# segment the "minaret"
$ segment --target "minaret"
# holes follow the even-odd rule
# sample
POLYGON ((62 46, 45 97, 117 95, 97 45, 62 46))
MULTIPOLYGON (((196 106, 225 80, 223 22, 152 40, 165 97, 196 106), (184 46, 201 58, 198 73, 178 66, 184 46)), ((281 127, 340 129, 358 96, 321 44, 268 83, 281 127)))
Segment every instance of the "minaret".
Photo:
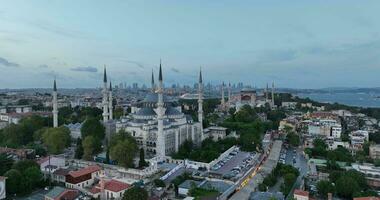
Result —
POLYGON ((156 149, 156 153, 159 159, 164 159, 165 155, 165 149, 166 151, 165 143, 164 124, 163 125, 164 118, 164 114, 166 109, 164 108, 163 93, 163 82, 162 71, 161 62, 160 60, 159 75, 159 83, 157 91, 158 95, 157 109, 156 110, 157 114, 158 128, 157 136, 156 149))
POLYGON ((198 91, 198 120, 200 124, 200 127, 201 141, 203 141, 203 84, 202 73, 201 68, 199 74, 198 91))
POLYGON ((54 80, 53 89, 53 94, 52 92, 53 99, 53 103, 52 101, 53 107, 53 112, 52 110, 53 116, 53 126, 54 128, 58 127, 58 110, 57 93, 56 80, 54 80))
POLYGON ((272 85, 272 92, 271 97, 272 95, 271 103, 273 108, 275 105, 275 101, 274 103, 275 99, 274 92, 275 88, 273 87, 275 87, 274 82, 273 80, 272 85))
POLYGON ((268 102, 269 98, 268 94, 269 92, 269 87, 267 82, 265 92, 265 102, 268 102))
POLYGON ((153 68, 152 70, 151 84, 151 92, 154 93, 155 93, 155 84, 154 79, 153 68))
POLYGON ((222 92, 221 103, 223 106, 225 104, 224 91, 224 83, 223 81, 221 88, 222 91, 220 92, 222 92))
POLYGON ((228 90, 228 102, 231 103, 231 84, 229 81, 228 90))
POLYGON ((112 88, 112 84, 110 80, 109 89, 109 97, 108 102, 109 100, 108 104, 109 102, 109 120, 113 120, 113 101, 112 88))
POLYGON ((106 66, 104 66, 104 71, 103 88, 103 92, 102 90, 103 96, 103 102, 102 100, 103 108, 103 122, 105 123, 107 122, 109 118, 108 107, 109 106, 108 101, 108 96, 107 81, 106 66))

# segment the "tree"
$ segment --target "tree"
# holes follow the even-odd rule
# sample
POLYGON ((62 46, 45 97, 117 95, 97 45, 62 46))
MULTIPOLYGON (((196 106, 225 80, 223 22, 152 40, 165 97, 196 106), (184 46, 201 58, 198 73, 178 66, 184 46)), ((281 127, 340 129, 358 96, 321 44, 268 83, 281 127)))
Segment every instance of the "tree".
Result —
POLYGON ((279 124, 282 119, 286 118, 285 112, 281 110, 270 110, 267 114, 267 119, 273 122, 274 126, 274 129, 278 129, 279 124))
POLYGON ((326 143, 321 139, 319 138, 317 138, 313 140, 313 143, 314 147, 319 147, 323 149, 326 149, 328 147, 326 143))
POLYGON ((43 117, 36 115, 32 115, 32 116, 22 119, 19 124, 23 133, 23 143, 21 143, 25 145, 32 141, 33 141, 33 136, 34 132, 42 128, 48 124, 45 124, 45 121, 43 117))
POLYGON ((30 100, 28 99, 20 99, 17 101, 17 105, 29 105, 30 104, 30 100))
POLYGON ((96 118, 96 119, 100 120, 102 113, 102 109, 96 108, 98 107, 82 107, 84 108, 80 108, 78 112, 80 119, 87 118, 96 118))
POLYGON ((133 160, 138 150, 138 147, 136 142, 134 138, 128 133, 123 130, 122 130, 117 133, 117 134, 113 135, 109 143, 110 155, 111 159, 117 161, 118 164, 125 167, 134 167, 133 162, 133 160))
POLYGON ((318 193, 321 197, 326 198, 328 193, 333 193, 334 191, 334 186, 331 182, 323 180, 322 180, 317 183, 317 187, 318 193))
POLYGON ((258 187, 259 191, 263 191, 263 192, 267 191, 267 187, 266 184, 261 183, 261 185, 260 183, 258 187))
POLYGON ((124 109, 122 107, 119 107, 115 108, 115 109, 113 113, 114 117, 114 119, 120 119, 120 116, 121 118, 124 114, 124 109))
POLYGON ((84 139, 82 143, 83 149, 83 159, 88 160, 92 160, 94 155, 97 153, 99 153, 101 149, 101 143, 99 139, 91 135, 84 138, 84 139))
POLYGON ((380 167, 380 159, 375 159, 374 161, 374 165, 377 167, 380 167))
POLYGON ((140 148, 140 150, 139 157, 140 155, 139 160, 139 168, 145 167, 147 164, 145 160, 144 149, 142 148, 140 148))
POLYGON ((197 147, 189 140, 184 141, 180 147, 179 148, 178 152, 172 155, 173 158, 178 159, 189 159, 202 162, 210 162, 218 157, 221 153, 225 151, 229 148, 237 144, 237 142, 235 138, 228 138, 221 140, 217 142, 214 141, 210 138, 206 138, 202 143, 201 147, 197 147))
POLYGON ((126 191, 123 196, 123 200, 147 200, 148 198, 148 193, 145 189, 135 186, 126 191))
POLYGON ((158 187, 165 187, 166 186, 164 181, 163 181, 160 179, 155 179, 154 182, 155 186, 158 187))
POLYGON ((101 140, 104 138, 105 134, 105 129, 104 127, 98 119, 93 117, 90 117, 84 122, 81 128, 81 132, 82 138, 86 138, 88 136, 92 136, 101 140))
POLYGON ((362 190, 368 189, 368 187, 366 179, 363 174, 355 170, 349 170, 345 172, 344 175, 352 178, 356 181, 361 189, 362 190))
POLYGON ((11 169, 12 166, 14 161, 12 161, 14 160, 5 153, 1 153, 3 154, 0 154, 0 176, 4 174, 6 172, 11 169))
POLYGON ((19 123, 17 124, 13 124, 13 123, 9 125, 2 130, 1 137, 3 141, 2 140, 2 145, 10 147, 15 147, 15 148, 19 147, 23 145, 27 145, 28 143, 33 142, 34 137, 33 136, 35 131, 36 131, 42 128, 45 124, 45 120, 41 117, 36 115, 32 115, 32 116, 21 119, 19 123))
POLYGON ((285 125, 283 130, 284 130, 286 134, 289 134, 293 132, 293 128, 291 126, 285 125))
POLYGON ((369 141, 375 142, 376 144, 380 144, 380 132, 376 132, 374 133, 370 133, 369 136, 369 141))
POLYGON ((284 175, 284 182, 281 188, 281 190, 286 196, 289 193, 293 185, 296 180, 297 176, 295 174, 291 173, 288 173, 284 175))
POLYGON ((256 117, 256 113, 252 108, 252 107, 248 105, 244 105, 235 115, 235 120, 241 122, 245 122, 245 123, 254 121, 256 117))
POLYGON ((50 128, 46 129, 42 136, 42 140, 45 146, 47 146, 48 151, 53 154, 58 154, 63 152, 64 148, 69 146, 71 141, 69 128, 62 126, 61 127, 55 128, 50 128))
POLYGON ((22 189, 20 186, 22 181, 22 177, 21 172, 15 169, 12 169, 8 171, 3 175, 6 177, 7 177, 6 184, 6 189, 7 193, 12 194, 16 194, 23 190, 22 189))
POLYGON ((195 186, 195 183, 188 192, 189 196, 195 197, 195 199, 201 199, 209 197, 211 197, 215 196, 219 194, 219 192, 213 188, 200 188, 195 186))
POLYGON ((134 167, 133 160, 137 151, 137 146, 134 140, 124 139, 126 140, 121 140, 117 142, 114 146, 111 146, 110 151, 110 155, 112 159, 112 160, 116 160, 118 163, 120 165, 124 167, 134 167))
POLYGON ((356 180, 349 176, 342 175, 337 181, 336 184, 336 190, 339 196, 347 198, 352 198, 353 194, 360 191, 360 187, 356 180))
POLYGON ((42 180, 43 176, 40 170, 40 168, 34 167, 28 167, 23 173, 22 171, 23 179, 22 185, 23 187, 24 193, 28 193, 32 191, 35 188, 39 186, 42 180))
POLYGON ((298 147, 300 145, 300 141, 299 136, 294 133, 295 132, 292 132, 288 133, 286 137, 287 137, 287 141, 288 140, 290 145, 294 147, 298 147))
POLYGON ((82 139, 80 138, 78 138, 76 143, 75 158, 77 159, 81 159, 83 155, 84 151, 82 144, 82 139))
POLYGON ((41 157, 45 157, 47 155, 47 151, 45 147, 41 144, 33 143, 29 143, 26 147, 30 149, 33 149, 35 151, 35 155, 41 157))
POLYGON ((23 160, 15 163, 10 170, 5 173, 4 176, 8 177, 7 182, 7 192, 11 194, 27 194, 37 187, 41 186, 41 184, 43 176, 40 170, 40 168, 38 164, 34 161, 30 160, 23 160))
POLYGON ((347 149, 343 147, 339 147, 331 151, 328 151, 327 155, 327 159, 330 160, 346 162, 352 162, 353 160, 352 156, 348 149, 347 149))
POLYGON ((326 143, 321 139, 319 138, 315 138, 313 142, 314 148, 310 149, 311 150, 311 154, 312 156, 321 157, 326 157, 327 153, 327 147, 328 147, 326 143))
POLYGON ((236 108, 234 107, 233 107, 229 109, 228 112, 231 116, 235 116, 234 115, 236 111, 236 108))
POLYGON ((23 160, 16 162, 12 167, 12 168, 17 170, 21 172, 23 172, 27 170, 27 169, 31 167, 35 167, 39 168, 40 167, 35 161, 31 160, 23 160))

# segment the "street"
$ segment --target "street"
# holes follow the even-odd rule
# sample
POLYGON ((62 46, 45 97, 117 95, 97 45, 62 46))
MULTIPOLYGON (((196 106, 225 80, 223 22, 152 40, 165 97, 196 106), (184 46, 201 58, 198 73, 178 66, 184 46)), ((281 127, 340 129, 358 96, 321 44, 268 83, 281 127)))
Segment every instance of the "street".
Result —
POLYGON ((299 188, 303 180, 303 178, 306 174, 308 170, 307 161, 305 157, 304 156, 303 151, 301 148, 297 148, 296 151, 296 153, 294 153, 294 148, 290 148, 287 150, 286 157, 286 164, 292 165, 298 169, 300 174, 297 179, 292 189, 287 198, 288 199, 293 196, 294 189, 299 188), (294 155, 295 157, 295 164, 293 161, 294 155))

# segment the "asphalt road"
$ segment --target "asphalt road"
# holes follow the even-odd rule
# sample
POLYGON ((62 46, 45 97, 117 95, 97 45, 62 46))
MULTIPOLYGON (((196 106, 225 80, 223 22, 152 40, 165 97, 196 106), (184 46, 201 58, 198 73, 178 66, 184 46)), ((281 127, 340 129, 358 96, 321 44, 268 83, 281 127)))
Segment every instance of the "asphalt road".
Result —
POLYGON ((278 161, 282 144, 282 141, 276 140, 273 144, 271 151, 268 157, 260 167, 257 173, 249 180, 247 185, 246 185, 234 194, 230 199, 231 200, 237 200, 248 199, 251 193, 251 192, 256 191, 257 187, 263 180, 273 169, 276 165, 278 161))
POLYGON ((292 148, 289 148, 288 152, 287 150, 286 160, 286 164, 289 164, 295 167, 299 170, 300 174, 297 179, 296 182, 293 187, 287 198, 288 199, 293 196, 294 189, 299 188, 300 188, 303 178, 306 174, 308 170, 307 161, 303 154, 303 150, 299 148, 296 149, 296 153, 294 154, 292 148), (296 162, 294 163, 293 164, 293 159, 294 155, 296 158, 296 162))

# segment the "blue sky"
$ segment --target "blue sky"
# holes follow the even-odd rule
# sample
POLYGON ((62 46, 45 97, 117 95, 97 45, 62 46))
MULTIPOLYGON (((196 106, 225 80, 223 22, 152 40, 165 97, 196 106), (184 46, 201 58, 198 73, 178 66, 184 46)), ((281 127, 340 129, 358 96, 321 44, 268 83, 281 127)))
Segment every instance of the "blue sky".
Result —
POLYGON ((110 78, 113 82, 131 82, 149 83, 151 70, 156 71, 161 57, 163 63, 165 83, 194 84, 200 65, 204 71, 204 78, 206 82, 218 83, 222 81, 243 82, 261 87, 267 82, 275 81, 279 87, 308 88, 337 87, 343 86, 374 87, 380 86, 380 1, 376 0, 309 1, 305 0, 227 1, 221 0, 177 1, 110 0, 106 1, 92 0, 2 0, 0 4, 0 67, 1 73, 0 88, 49 87, 55 75, 60 87, 94 87, 101 86, 103 64, 107 65, 110 78))

